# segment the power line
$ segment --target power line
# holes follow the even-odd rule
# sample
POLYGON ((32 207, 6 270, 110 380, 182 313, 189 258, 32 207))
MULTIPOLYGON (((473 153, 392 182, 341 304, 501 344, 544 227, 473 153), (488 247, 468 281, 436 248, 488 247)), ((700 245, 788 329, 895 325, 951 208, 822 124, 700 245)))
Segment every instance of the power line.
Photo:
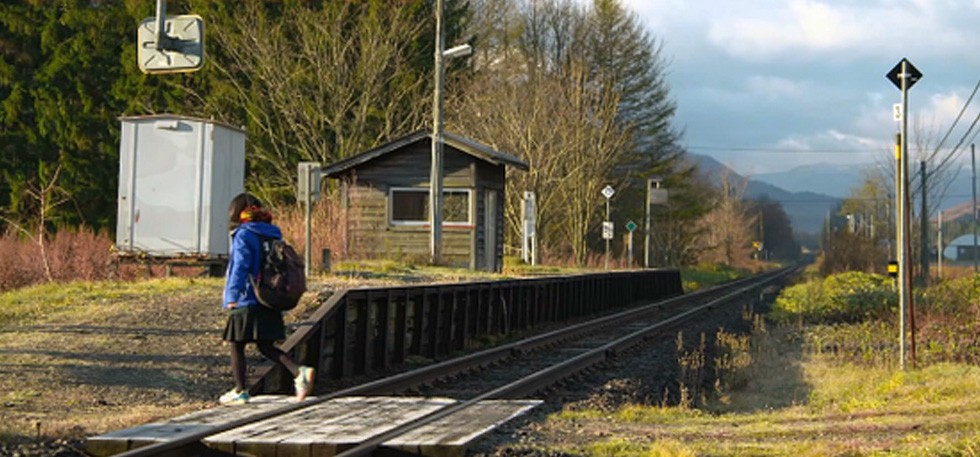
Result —
POLYGON ((929 160, 932 161, 935 157, 942 146, 946 141, 958 123, 980 88, 980 79, 978 82, 959 113, 954 121, 931 155, 929 160))
MULTIPOLYGON (((952 150, 940 163, 935 169, 938 170, 942 169, 950 161, 956 156, 959 149, 970 135, 980 119, 980 113, 979 111, 976 117, 955 147, 952 150)), ((940 147, 949 135, 953 128, 959 120, 963 113, 971 102, 974 96, 980 87, 980 80, 978 80, 973 92, 964 105, 964 106, 946 135, 940 143, 940 147)), ((939 149, 938 146, 936 150, 931 156, 935 156, 939 149)))
POLYGON ((691 150, 716 151, 742 152, 777 153, 788 154, 810 154, 845 153, 849 154, 858 153, 880 153, 889 151, 886 146, 879 149, 846 149, 824 150, 809 150, 787 149, 762 148, 742 147, 697 146, 684 146, 684 149, 691 150))

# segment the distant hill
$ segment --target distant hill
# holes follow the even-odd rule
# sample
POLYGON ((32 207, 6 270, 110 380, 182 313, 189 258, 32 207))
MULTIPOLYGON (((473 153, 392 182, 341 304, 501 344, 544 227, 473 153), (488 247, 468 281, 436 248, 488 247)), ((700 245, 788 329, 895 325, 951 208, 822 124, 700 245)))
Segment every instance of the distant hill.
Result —
MULTIPOLYGON (((850 191, 856 188, 862 180, 862 172, 875 164, 857 165, 836 165, 823 163, 797 167, 784 172, 754 175, 750 177, 754 181, 767 183, 789 192, 797 193, 804 192, 827 195, 843 199, 849 196, 850 191)), ((947 217, 952 218, 968 215, 972 206, 972 172, 968 164, 961 164, 958 169, 954 164, 941 179, 950 183, 944 189, 939 208, 950 213, 947 217)), ((930 216, 935 219, 939 213, 933 212, 930 216)), ((930 195, 931 199, 937 198, 930 195)))
MULTIPOLYGON (((764 196, 771 200, 780 202, 792 225, 794 232, 801 235, 805 233, 816 234, 820 232, 828 210, 834 210, 841 200, 837 197, 810 191, 803 191, 793 192, 772 184, 749 178, 746 190, 746 197, 750 199, 757 199, 764 196)), ((697 164, 702 177, 714 183, 720 183, 722 176, 728 175, 731 182, 742 182, 745 178, 718 161, 708 156, 688 153, 688 159, 697 164)))
POLYGON ((860 184, 862 178, 861 173, 866 168, 875 166, 874 164, 858 165, 840 165, 822 163, 800 166, 784 172, 760 174, 751 176, 753 180, 770 184, 789 192, 810 192, 844 199, 852 189, 860 184))

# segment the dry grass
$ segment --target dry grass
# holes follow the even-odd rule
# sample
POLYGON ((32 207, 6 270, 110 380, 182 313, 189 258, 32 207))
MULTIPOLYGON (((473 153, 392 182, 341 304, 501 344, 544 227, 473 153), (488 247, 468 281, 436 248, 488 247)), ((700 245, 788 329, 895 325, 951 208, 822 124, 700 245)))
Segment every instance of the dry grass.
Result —
MULTIPOLYGON (((0 293, 0 443, 39 438, 79 438, 170 417, 213 405, 217 397, 231 386, 227 350, 220 338, 226 314, 219 308, 223 279, 170 277, 139 281, 83 281, 43 283, 0 293)), ((452 282, 499 277, 476 272, 444 268, 417 268, 407 265, 360 262, 343 275, 317 276, 311 278, 310 291, 415 283, 452 282)), ((315 292, 309 293, 299 308, 287 315, 287 323, 311 311, 315 292)))
MULTIPOLYGON (((843 360, 838 354, 806 352, 802 333, 792 328, 756 329, 750 352, 752 364, 731 364, 741 367, 722 376, 731 383, 703 407, 627 405, 610 414, 592 410, 566 411, 551 417, 543 433, 556 437, 551 442, 566 443, 553 450, 595 456, 695 455, 710 456, 940 455, 976 456, 980 451, 980 397, 980 368, 974 365, 943 363, 904 373, 891 367, 865 365, 843 360)), ((680 358, 689 359, 691 354, 681 351, 680 358)))
POLYGON ((0 437, 70 437, 107 431, 128 424, 139 423, 206 406, 226 385, 226 350, 219 341, 224 319, 220 309, 221 280, 172 278, 137 283, 121 282, 79 282, 33 286, 0 295, 0 350, 3 354, 3 363, 0 367, 0 437))

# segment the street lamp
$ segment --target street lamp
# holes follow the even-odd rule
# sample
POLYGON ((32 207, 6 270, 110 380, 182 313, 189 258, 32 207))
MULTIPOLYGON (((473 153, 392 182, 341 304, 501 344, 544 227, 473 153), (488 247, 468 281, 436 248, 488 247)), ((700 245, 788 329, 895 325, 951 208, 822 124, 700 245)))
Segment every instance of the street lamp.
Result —
POLYGON ((433 127, 430 178, 430 247, 431 263, 438 264, 441 260, 442 242, 442 207, 443 193, 442 189, 443 135, 443 119, 442 112, 443 104, 444 66, 443 59, 469 55, 472 51, 471 46, 467 44, 456 46, 444 51, 444 29, 442 24, 443 8, 443 0, 437 0, 435 13, 436 17, 436 33, 434 58, 435 66, 435 81, 433 111, 433 127))
POLYGON ((658 176, 654 176, 647 179, 646 186, 645 215, 646 214, 645 226, 644 267, 647 268, 651 267, 650 256, 651 230, 651 205, 666 205, 668 196, 666 189, 661 189, 662 178, 658 176))

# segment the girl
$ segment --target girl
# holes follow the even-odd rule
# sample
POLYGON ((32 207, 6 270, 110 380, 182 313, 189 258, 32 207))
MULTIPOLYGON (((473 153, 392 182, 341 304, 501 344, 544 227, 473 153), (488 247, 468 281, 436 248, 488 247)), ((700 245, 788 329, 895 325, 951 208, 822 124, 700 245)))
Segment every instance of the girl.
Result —
POLYGON ((247 343, 254 342, 264 357, 282 366, 294 376, 295 393, 298 401, 302 401, 313 388, 314 368, 307 366, 300 366, 273 343, 285 338, 284 324, 281 312, 270 309, 258 302, 249 279, 257 276, 261 267, 261 238, 282 238, 280 228, 272 224, 272 215, 257 197, 243 192, 233 199, 229 208, 229 229, 231 233, 231 246, 224 293, 223 308, 229 311, 223 339, 231 344, 231 366, 235 387, 218 399, 220 404, 245 404, 250 398, 246 384, 246 370, 245 347, 247 343))

